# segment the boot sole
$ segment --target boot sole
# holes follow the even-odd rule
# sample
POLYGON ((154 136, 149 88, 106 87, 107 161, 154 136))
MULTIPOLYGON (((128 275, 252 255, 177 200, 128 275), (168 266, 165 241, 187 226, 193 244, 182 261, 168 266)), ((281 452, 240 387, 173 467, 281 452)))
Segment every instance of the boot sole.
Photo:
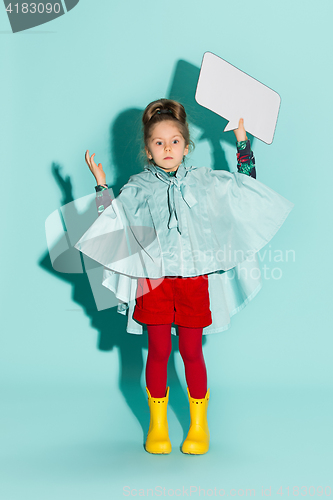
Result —
POLYGON ((170 454, 172 450, 168 451, 150 451, 145 448, 144 448, 147 453, 160 455, 169 454, 170 454))

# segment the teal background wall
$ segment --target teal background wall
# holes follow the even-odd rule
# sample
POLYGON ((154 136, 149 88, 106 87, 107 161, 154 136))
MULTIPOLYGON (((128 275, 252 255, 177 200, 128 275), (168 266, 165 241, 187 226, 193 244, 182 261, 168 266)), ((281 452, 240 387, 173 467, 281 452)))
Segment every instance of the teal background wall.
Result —
POLYGON ((82 1, 62 18, 13 35, 4 8, 0 9, 1 114, 1 380, 1 498, 8 500, 123 498, 124 493, 147 495, 147 488, 162 487, 162 496, 208 496, 224 487, 226 496, 242 496, 250 488, 273 498, 307 492, 319 496, 321 487, 333 487, 332 474, 332 290, 331 250, 332 246, 332 167, 331 148, 332 126, 331 1, 214 1, 82 1), (144 389, 144 366, 147 353, 147 338, 126 334, 126 320, 110 308, 97 312, 87 275, 55 272, 49 264, 44 224, 49 215, 67 202, 94 192, 94 180, 83 158, 87 148, 101 162, 115 191, 140 167, 136 164, 138 115, 151 100, 179 92, 188 102, 196 148, 191 157, 192 164, 217 166, 212 145, 216 144, 221 161, 235 167, 235 150, 233 132, 223 135, 224 121, 212 114, 201 115, 194 104, 195 80, 205 50, 213 52, 278 92, 282 102, 273 145, 253 140, 258 179, 296 204, 294 209, 270 244, 260 254, 269 270, 260 294, 232 320, 231 330, 205 338, 204 349, 211 395, 209 414, 212 447, 207 455, 194 458, 180 454, 179 448, 189 423, 183 366, 177 348, 177 338, 169 364, 170 405, 169 421, 173 452, 164 458, 148 455, 142 447, 150 419, 144 389), (283 256, 280 262, 273 260, 278 252, 283 256), (211 136, 201 138, 208 126, 211 136))

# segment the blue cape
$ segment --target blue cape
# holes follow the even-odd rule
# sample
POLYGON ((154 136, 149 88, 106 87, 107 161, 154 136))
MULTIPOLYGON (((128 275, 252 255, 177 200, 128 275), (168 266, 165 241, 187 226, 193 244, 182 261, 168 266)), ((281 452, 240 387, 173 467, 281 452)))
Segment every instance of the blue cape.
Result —
POLYGON ((204 329, 204 333, 214 333, 228 328, 231 316, 247 304, 261 288, 260 270, 256 253, 269 242, 281 226, 294 205, 289 201, 257 180, 241 173, 235 173, 203 167, 187 167, 181 163, 175 176, 171 177, 159 167, 148 165, 144 171, 131 177, 118 196, 104 211, 76 244, 76 248, 104 266, 104 285, 112 290, 121 302, 118 311, 124 313, 129 308, 128 314, 129 318, 127 331, 131 333, 142 333, 142 326, 131 317, 134 309, 137 277, 159 278, 166 276, 181 276, 186 277, 209 274, 210 305, 214 323, 204 329))

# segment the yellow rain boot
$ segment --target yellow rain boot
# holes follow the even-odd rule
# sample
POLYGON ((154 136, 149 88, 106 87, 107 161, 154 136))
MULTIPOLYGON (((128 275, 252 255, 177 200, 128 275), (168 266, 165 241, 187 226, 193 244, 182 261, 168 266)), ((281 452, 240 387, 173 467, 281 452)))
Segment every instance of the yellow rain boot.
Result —
POLYGON ((187 454, 204 454, 208 451, 210 435, 207 420, 207 411, 210 391, 209 388, 204 399, 195 399, 190 396, 189 388, 187 388, 189 401, 191 422, 188 434, 182 446, 181 451, 187 454))
POLYGON ((166 394, 164 398, 155 398, 151 397, 150 392, 146 386, 146 390, 148 395, 148 403, 150 411, 150 424, 146 441, 145 448, 147 452, 155 454, 169 454, 172 449, 168 433, 167 411, 167 407, 169 395, 169 386, 166 390, 166 394))

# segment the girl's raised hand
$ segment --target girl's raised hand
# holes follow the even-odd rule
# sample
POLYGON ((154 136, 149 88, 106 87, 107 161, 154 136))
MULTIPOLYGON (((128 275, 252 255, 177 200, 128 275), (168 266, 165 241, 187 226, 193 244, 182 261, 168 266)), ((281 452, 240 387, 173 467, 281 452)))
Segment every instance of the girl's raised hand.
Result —
POLYGON ((248 139, 246 133, 244 126, 244 119, 242 118, 240 118, 238 128, 234 130, 235 135, 238 142, 241 141, 247 140, 248 139))
POLYGON ((97 165, 94 160, 95 152, 90 158, 89 151, 90 150, 87 150, 85 156, 86 163, 88 164, 90 170, 94 176, 98 185, 102 185, 105 184, 106 180, 106 176, 103 170, 102 164, 100 163, 97 165))

